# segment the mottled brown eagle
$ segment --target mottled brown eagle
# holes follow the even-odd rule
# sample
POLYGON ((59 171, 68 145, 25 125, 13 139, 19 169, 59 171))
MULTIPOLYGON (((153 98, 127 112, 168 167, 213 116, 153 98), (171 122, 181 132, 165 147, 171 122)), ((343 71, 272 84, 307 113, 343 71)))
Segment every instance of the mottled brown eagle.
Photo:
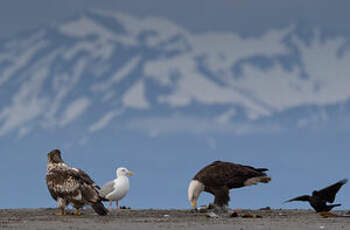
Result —
POLYGON ((267 183, 272 179, 263 173, 269 169, 263 168, 256 168, 249 166, 237 164, 229 162, 216 161, 201 169, 194 177, 191 181, 188 188, 188 198, 193 208, 197 210, 197 200, 201 192, 205 191, 214 195, 215 196, 214 203, 214 207, 222 209, 226 209, 227 206, 230 199, 229 194, 230 189, 238 188, 259 183, 260 182, 267 183))
POLYGON ((57 215, 66 215, 65 207, 71 204, 76 210, 72 213, 75 215, 80 215, 80 209, 85 205, 90 205, 98 215, 107 215, 108 211, 104 206, 99 195, 99 186, 81 169, 71 167, 64 163, 62 159, 60 150, 56 149, 48 153, 46 180, 47 187, 51 195, 58 203, 60 211, 57 215))

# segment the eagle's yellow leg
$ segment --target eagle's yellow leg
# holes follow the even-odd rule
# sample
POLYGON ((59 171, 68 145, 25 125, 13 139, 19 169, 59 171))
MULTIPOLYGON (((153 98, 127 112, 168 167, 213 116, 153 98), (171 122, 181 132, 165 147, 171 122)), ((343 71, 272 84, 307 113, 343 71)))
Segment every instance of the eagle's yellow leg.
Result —
POLYGON ((55 215, 62 216, 66 215, 65 206, 66 208, 66 203, 64 199, 60 198, 57 199, 58 205, 58 209, 59 207, 60 212, 59 212, 55 215))
POLYGON ((192 200, 191 203, 192 207, 195 209, 197 209, 197 204, 196 200, 192 200))
POLYGON ((81 214, 81 213, 80 209, 76 209, 75 211, 74 209, 73 215, 78 216, 82 215, 81 214))
POLYGON ((64 208, 60 208, 60 212, 56 213, 56 215, 61 216, 67 215, 66 214, 66 212, 64 208))

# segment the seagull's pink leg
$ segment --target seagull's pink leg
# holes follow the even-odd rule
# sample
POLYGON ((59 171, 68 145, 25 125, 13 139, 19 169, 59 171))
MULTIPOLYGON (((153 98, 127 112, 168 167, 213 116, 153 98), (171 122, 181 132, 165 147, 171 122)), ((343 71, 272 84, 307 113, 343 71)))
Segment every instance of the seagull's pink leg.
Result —
POLYGON ((112 211, 113 210, 112 205, 113 202, 111 201, 109 201, 109 210, 112 211))
POLYGON ((119 215, 120 211, 119 204, 117 200, 116 202, 116 211, 119 215))

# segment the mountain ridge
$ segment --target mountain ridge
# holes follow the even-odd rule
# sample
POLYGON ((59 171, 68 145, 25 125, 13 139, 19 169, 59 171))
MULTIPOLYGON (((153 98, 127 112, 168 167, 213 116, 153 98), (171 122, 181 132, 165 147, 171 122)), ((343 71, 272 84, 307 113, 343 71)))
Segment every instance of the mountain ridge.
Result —
MULTIPOLYGON (((6 90, 5 97, 11 100, 1 100, 0 113, 0 137, 14 131, 20 136, 25 136, 37 128, 55 127, 60 128, 66 127, 77 119, 96 110, 101 113, 99 117, 94 116, 86 118, 87 122, 85 130, 95 132, 107 127, 109 123, 126 114, 132 120, 144 116, 145 119, 176 117, 191 121, 202 118, 213 126, 228 125, 236 120, 247 125, 262 124, 269 119, 274 120, 280 114, 290 110, 317 105, 321 111, 328 111, 327 107, 337 105, 348 108, 350 93, 346 88, 350 80, 347 76, 347 65, 350 55, 345 49, 346 38, 339 37, 332 40, 322 40, 320 34, 315 29, 313 41, 309 45, 295 35, 296 28, 292 26, 276 30, 271 30, 256 38, 243 38, 236 34, 228 32, 194 34, 163 18, 150 17, 146 18, 137 18, 120 12, 110 13, 93 11, 83 14, 67 21, 36 30, 28 37, 6 39, 1 47, 0 62, 0 91, 6 90), (219 111, 208 111, 215 107, 220 107, 219 111), (337 80, 332 79, 333 71, 337 76, 337 80)), ((320 116, 320 121, 327 120, 328 116, 320 116)), ((297 127, 300 121, 291 118, 297 127)))

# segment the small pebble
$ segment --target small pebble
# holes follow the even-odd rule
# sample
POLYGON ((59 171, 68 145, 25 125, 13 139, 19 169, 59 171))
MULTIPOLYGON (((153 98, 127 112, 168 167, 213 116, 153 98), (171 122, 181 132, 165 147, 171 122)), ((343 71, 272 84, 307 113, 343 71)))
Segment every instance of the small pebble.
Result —
POLYGON ((211 213, 207 213, 206 216, 210 218, 218 218, 219 216, 213 212, 209 212, 211 213))

